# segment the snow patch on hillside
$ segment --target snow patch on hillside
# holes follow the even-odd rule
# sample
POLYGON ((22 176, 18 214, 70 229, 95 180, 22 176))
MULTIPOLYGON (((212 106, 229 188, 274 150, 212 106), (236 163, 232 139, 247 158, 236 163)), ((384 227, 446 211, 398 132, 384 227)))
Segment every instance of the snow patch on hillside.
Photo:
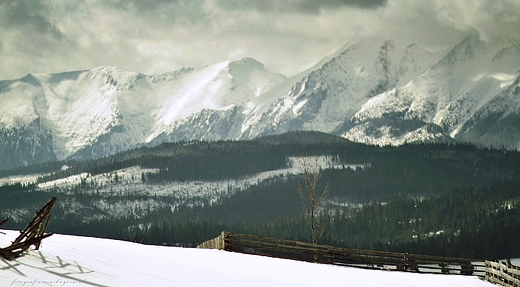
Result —
MULTIPOLYGON (((180 206, 186 205, 190 207, 217 204, 223 197, 227 197, 269 179, 282 179, 289 175, 295 175, 300 173, 297 163, 303 158, 300 157, 289 157, 287 167, 281 169, 262 172, 237 179, 229 179, 210 181, 195 180, 191 181, 176 181, 150 184, 142 179, 151 173, 157 173, 160 169, 145 169, 135 166, 93 176, 87 173, 76 174, 68 177, 37 184, 37 190, 44 192, 74 194, 78 185, 82 186, 83 193, 95 193, 101 197, 91 203, 89 208, 78 202, 70 202, 64 203, 70 211, 80 213, 84 210, 94 207, 100 212, 84 214, 84 220, 100 219, 105 216, 120 217, 132 216, 136 218, 140 218, 150 212, 164 208, 171 209, 173 213, 180 206), (131 200, 125 196, 132 198, 139 196, 141 200, 131 200), (168 198, 168 203, 160 199, 164 196, 168 198)), ((322 156, 317 158, 319 164, 323 169, 332 168, 349 168, 354 169, 370 166, 370 164, 351 164, 339 162, 336 158, 329 156, 322 156)), ((307 161, 314 164, 315 157, 307 157, 307 161)))

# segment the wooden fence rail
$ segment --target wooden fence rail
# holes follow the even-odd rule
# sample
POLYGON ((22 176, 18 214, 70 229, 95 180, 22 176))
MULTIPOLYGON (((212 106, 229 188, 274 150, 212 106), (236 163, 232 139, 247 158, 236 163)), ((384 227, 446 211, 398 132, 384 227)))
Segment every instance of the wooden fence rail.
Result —
MULTIPOLYGON (((56 197, 53 197, 41 210, 37 212, 35 216, 29 223, 26 228, 20 231, 20 235, 12 242, 12 244, 4 248, 0 248, 0 257, 10 260, 20 256, 33 244, 38 251, 42 240, 52 235, 52 233, 45 234, 45 231, 48 225, 50 219, 52 207, 53 207, 56 201, 56 197)), ((8 217, 0 222, 0 226, 7 222, 8 217)))
POLYGON ((485 264, 483 260, 475 259, 433 256, 394 252, 390 252, 336 247, 325 245, 316 245, 311 243, 250 235, 227 232, 222 232, 220 236, 202 243, 198 248, 222 249, 228 251, 282 258, 312 262, 375 269, 395 270, 424 273, 436 273, 470 275, 485 277, 485 264))
POLYGON ((511 287, 520 287, 520 267, 513 265, 509 263, 505 263, 496 261, 490 261, 486 260, 485 276, 485 280, 492 283, 497 284, 504 286, 511 287))

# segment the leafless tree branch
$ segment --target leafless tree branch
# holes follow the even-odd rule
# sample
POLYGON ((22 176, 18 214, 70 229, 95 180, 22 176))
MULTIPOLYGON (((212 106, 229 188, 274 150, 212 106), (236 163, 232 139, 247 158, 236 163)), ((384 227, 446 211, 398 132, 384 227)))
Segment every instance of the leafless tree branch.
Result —
POLYGON ((325 225, 320 216, 320 209, 325 202, 329 189, 329 184, 327 183, 321 192, 318 188, 318 183, 322 173, 322 169, 319 162, 319 158, 317 157, 312 158, 307 156, 301 156, 296 162, 297 167, 304 177, 298 181, 296 189, 304 207, 306 213, 309 219, 311 230, 311 240, 314 244, 318 244, 324 233, 325 225))

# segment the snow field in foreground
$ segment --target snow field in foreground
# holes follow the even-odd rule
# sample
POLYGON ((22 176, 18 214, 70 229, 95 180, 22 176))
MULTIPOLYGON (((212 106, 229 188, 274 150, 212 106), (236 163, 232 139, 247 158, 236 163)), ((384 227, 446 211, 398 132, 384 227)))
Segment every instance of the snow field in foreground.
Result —
MULTIPOLYGON (((24 256, 12 261, 0 259, 0 286, 227 286, 401 286, 495 286, 472 276, 421 274, 362 269, 310 263, 228 252, 224 251, 143 245, 135 243, 113 240, 55 234, 43 241, 40 251, 33 250, 24 256)), ((5 247, 18 235, 18 231, 2 230, 7 234, 0 234, 0 246, 5 247)))

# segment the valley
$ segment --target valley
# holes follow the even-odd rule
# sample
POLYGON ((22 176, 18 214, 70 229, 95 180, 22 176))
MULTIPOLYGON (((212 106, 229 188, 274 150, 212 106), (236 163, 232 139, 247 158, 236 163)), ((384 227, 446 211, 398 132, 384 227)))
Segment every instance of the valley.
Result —
POLYGON ((520 251, 520 0, 434 1, 341 0, 241 1, 217 0, 179 1, 30 1, 0 0, 0 254, 0 285, 165 286, 488 286, 497 283, 519 285, 517 268, 520 251), (199 250, 198 245, 225 250, 199 250))
POLYGON ((517 234, 513 232, 519 224, 518 213, 520 160, 518 152, 505 150, 479 149, 471 145, 431 144, 380 147, 353 143, 341 138, 315 132, 292 132, 248 141, 199 141, 166 143, 153 148, 140 148, 98 160, 49 163, 55 170, 46 174, 31 174, 31 168, 3 172, 2 178, 0 216, 11 217, 8 228, 20 228, 41 204, 55 195, 58 199, 49 228, 52 232, 121 239, 152 244, 193 246, 226 230, 290 239, 308 240, 308 228, 302 204, 295 189, 301 176, 294 163, 302 156, 317 157, 323 170, 319 185, 329 184, 330 190, 324 209, 320 211, 327 227, 322 241, 332 245, 453 256, 503 258, 514 255, 518 250, 512 242, 517 234), (471 240, 475 235, 482 238, 478 242, 471 240), (498 239, 502 244, 494 244, 498 239))

